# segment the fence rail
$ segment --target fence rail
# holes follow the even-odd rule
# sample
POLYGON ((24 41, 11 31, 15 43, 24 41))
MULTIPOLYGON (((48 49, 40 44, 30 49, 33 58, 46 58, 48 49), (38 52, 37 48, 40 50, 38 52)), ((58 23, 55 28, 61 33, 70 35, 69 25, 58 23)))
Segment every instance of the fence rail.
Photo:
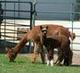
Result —
MULTIPOLYGON (((25 28, 23 29, 29 28, 31 29, 33 25, 33 22, 35 25, 35 21, 38 20, 57 20, 55 19, 60 20, 64 20, 62 19, 72 21, 71 26, 67 27, 72 30, 72 32, 75 30, 80 30, 80 27, 74 27, 73 22, 74 24, 75 19, 80 19, 80 11, 78 10, 77 10, 76 6, 78 5, 79 7, 80 3, 70 3, 70 2, 68 3, 67 1, 66 5, 63 1, 62 3, 60 2, 61 3, 51 2, 38 2, 34 4, 32 2, 22 1, 0 1, 1 5, 2 3, 3 15, 3 19, 4 19, 1 25, 0 26, 0 31, 1 35, 0 33, 1 39, 0 37, 1 41, 2 39, 8 41, 14 42, 18 39, 16 38, 21 38, 17 35, 20 35, 17 30, 19 29, 17 28, 25 28), (7 5, 12 4, 11 6, 12 6, 11 8, 7 5), (20 6, 23 6, 23 7, 22 9, 20 6), (61 16, 61 18, 57 18, 60 16, 61 16), (68 7, 65 6, 68 5, 68 7), (13 21, 8 21, 11 20, 13 21), (26 5, 24 6, 22 5, 26 5), (61 10, 60 8, 61 6, 61 10), (24 20, 26 21, 23 21, 24 20)), ((72 42, 72 44, 79 45, 80 45, 80 43, 78 42, 72 42)), ((80 38, 80 34, 76 34, 76 37, 79 38, 80 38)), ((19 31, 22 33, 25 33, 21 31, 19 31)), ((6 41, 5 44, 7 44, 6 41)))
MULTIPOLYGON (((26 31, 27 33, 27 28, 31 29, 32 28, 32 24, 33 20, 32 19, 33 9, 32 4, 33 6, 32 2, 24 1, 0 1, 3 12, 3 16, 2 14, 3 18, 2 24, 0 24, 0 38, 1 36, 0 40, 3 42, 2 40, 6 40, 4 42, 4 47, 8 47, 6 46, 8 43, 6 42, 11 42, 9 44, 12 45, 14 45, 15 41, 20 41, 18 40, 22 37, 20 37, 21 35, 25 33, 25 32, 21 31, 23 32, 19 31, 21 32, 19 33, 18 28, 22 28, 26 29, 26 31), (21 5, 25 5, 24 8, 20 9, 19 5, 20 6, 21 5), (22 21, 21 24, 19 20, 20 20, 22 21), (19 36, 17 35, 20 34, 22 34, 19 36), (24 19, 26 21, 23 21, 24 19)), ((2 44, 1 41, 0 44, 2 44)), ((30 44, 29 45, 30 47, 30 44)))

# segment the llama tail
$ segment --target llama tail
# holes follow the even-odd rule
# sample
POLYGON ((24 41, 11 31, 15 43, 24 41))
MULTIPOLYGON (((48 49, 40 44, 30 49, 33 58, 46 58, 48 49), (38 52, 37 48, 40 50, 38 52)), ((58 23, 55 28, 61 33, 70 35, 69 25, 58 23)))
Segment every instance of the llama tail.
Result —
POLYGON ((74 40, 76 36, 75 33, 71 32, 70 31, 70 36, 71 40, 74 40))

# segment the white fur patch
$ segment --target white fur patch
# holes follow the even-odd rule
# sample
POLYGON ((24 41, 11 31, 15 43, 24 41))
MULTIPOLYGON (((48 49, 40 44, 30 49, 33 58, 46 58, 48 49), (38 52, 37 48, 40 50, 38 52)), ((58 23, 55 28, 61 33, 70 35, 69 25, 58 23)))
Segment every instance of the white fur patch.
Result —
POLYGON ((47 60, 47 66, 49 66, 50 62, 51 61, 47 60))
POLYGON ((47 66, 50 66, 48 65, 53 66, 54 65, 53 62, 53 60, 49 61, 48 59, 47 61, 47 66))
POLYGON ((72 42, 72 39, 69 37, 70 42, 72 42))
POLYGON ((53 60, 51 60, 50 63, 51 66, 53 66, 53 60))

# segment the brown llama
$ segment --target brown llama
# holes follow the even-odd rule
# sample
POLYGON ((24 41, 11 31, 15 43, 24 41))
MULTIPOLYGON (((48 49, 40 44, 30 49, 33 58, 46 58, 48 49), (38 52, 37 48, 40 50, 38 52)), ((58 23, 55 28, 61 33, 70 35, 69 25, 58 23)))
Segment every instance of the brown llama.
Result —
MULTIPOLYGON (((63 60, 64 60, 63 64, 67 66, 72 64, 72 60, 73 54, 72 50, 70 48, 70 42, 69 38, 65 37, 67 36, 62 35, 58 37, 58 39, 55 44, 58 43, 60 43, 58 47, 58 58, 55 64, 56 64, 60 65, 63 60)), ((54 38, 53 37, 53 39, 54 39, 54 38)))
POLYGON ((53 65, 53 60, 54 48, 58 48, 58 58, 56 62, 58 64, 60 64, 63 60, 64 58, 64 65, 68 65, 67 66, 71 64, 72 62, 72 58, 73 54, 70 48, 70 42, 69 38, 68 38, 65 36, 61 34, 59 34, 59 30, 56 31, 58 31, 57 34, 55 34, 51 36, 47 36, 48 28, 48 26, 44 27, 41 26, 41 32, 42 30, 41 36, 41 40, 43 44, 47 49, 47 56, 48 60, 47 61, 47 65, 51 64, 52 67, 53 65))
MULTIPOLYGON (((40 41, 40 35, 41 31, 40 26, 36 26, 31 29, 33 30, 31 30, 24 35, 20 41, 15 47, 11 48, 10 47, 7 51, 7 55, 9 59, 9 61, 13 62, 17 56, 20 51, 28 41, 31 41, 35 43, 37 47, 37 49, 35 50, 40 49, 41 58, 43 63, 45 63, 45 53, 44 52, 42 43, 40 41)), ((56 25, 50 25, 45 24, 44 26, 48 25, 46 26, 48 26, 48 33, 46 33, 50 36, 57 33, 57 30, 60 30, 59 34, 60 33, 61 33, 69 38, 69 36, 72 40, 74 38, 73 33, 69 32, 70 31, 66 28, 62 26, 56 25)), ((36 57, 38 56, 35 56, 39 53, 37 51, 34 51, 32 57, 32 62, 34 63, 36 61, 36 57)))

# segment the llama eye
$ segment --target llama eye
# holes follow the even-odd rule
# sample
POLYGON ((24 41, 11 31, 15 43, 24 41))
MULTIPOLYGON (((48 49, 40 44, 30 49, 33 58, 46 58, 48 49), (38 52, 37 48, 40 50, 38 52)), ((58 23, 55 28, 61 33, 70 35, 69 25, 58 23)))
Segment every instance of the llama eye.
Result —
POLYGON ((42 32, 44 32, 43 30, 42 32))

